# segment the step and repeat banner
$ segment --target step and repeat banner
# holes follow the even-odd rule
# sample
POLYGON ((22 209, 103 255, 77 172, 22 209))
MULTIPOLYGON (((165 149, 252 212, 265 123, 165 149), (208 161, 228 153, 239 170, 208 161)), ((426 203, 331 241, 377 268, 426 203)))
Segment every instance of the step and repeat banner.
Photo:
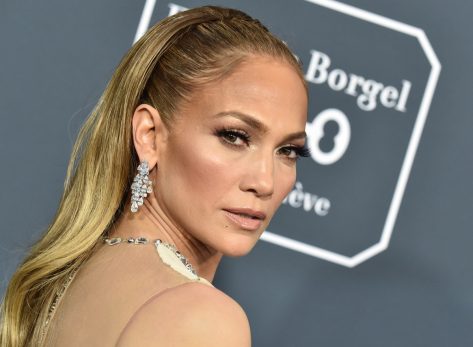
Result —
MULTIPOLYGON (((471 37, 473 5, 462 2, 357 1, 303 0, 282 1, 228 0, 211 4, 238 8, 261 20, 270 30, 285 41, 301 61, 310 92, 309 112, 306 130, 311 156, 298 162, 298 179, 254 251, 244 258, 224 258, 215 279, 215 285, 236 299, 249 315, 254 346, 473 346, 473 184, 470 180, 473 172, 473 126, 471 106, 472 74, 469 68, 473 57, 471 37)), ((121 56, 153 23, 182 10, 208 4, 204 1, 89 1, 71 4, 65 2, 0 4, 2 54, 0 58, 1 138, 2 225, 0 233, 2 291, 28 245, 37 238, 52 216, 60 195, 67 161, 76 132, 97 99, 121 56)))

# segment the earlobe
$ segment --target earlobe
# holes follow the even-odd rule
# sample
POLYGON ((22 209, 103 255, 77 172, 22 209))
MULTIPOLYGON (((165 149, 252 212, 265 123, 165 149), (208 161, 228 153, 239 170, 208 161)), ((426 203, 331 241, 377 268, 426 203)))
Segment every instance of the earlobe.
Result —
POLYGON ((134 111, 132 122, 133 140, 135 149, 139 157, 140 161, 146 160, 149 164, 150 169, 154 167, 159 160, 160 144, 167 135, 167 131, 162 121, 158 110, 150 105, 146 104, 140 104, 134 111))

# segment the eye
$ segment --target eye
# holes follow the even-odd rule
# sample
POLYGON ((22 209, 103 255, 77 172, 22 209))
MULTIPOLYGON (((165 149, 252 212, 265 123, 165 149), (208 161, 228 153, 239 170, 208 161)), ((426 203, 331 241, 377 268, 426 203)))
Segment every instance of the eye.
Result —
POLYGON ((300 146, 286 146, 279 149, 279 153, 285 156, 289 159, 295 161, 299 159, 301 157, 306 157, 310 156, 310 152, 309 148, 300 146))
POLYGON ((219 129, 221 130, 217 130, 216 135, 221 138, 224 142, 233 146, 241 146, 244 144, 248 145, 250 141, 250 136, 245 132, 241 130, 237 129, 219 129))

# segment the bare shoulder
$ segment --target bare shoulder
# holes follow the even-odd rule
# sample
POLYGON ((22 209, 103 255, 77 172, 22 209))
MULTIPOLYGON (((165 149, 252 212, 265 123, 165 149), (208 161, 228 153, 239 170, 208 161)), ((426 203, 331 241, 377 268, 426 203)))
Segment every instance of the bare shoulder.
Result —
POLYGON ((247 347, 251 345, 250 326, 245 312, 237 302, 216 288, 201 283, 191 282, 172 288, 152 297, 144 303, 132 317, 122 332, 117 343, 118 347, 139 346, 184 346, 192 347, 203 346, 210 347, 217 346, 240 347, 247 347))

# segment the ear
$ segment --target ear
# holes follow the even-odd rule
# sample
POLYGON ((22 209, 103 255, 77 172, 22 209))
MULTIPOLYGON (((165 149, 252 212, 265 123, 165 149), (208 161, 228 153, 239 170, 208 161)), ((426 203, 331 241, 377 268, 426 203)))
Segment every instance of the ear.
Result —
POLYGON ((168 130, 163 122, 157 109, 147 104, 140 104, 135 110, 132 118, 133 138, 134 146, 139 157, 140 161, 147 160, 150 170, 159 162, 160 153, 162 153, 162 147, 166 142, 168 135, 168 130))

